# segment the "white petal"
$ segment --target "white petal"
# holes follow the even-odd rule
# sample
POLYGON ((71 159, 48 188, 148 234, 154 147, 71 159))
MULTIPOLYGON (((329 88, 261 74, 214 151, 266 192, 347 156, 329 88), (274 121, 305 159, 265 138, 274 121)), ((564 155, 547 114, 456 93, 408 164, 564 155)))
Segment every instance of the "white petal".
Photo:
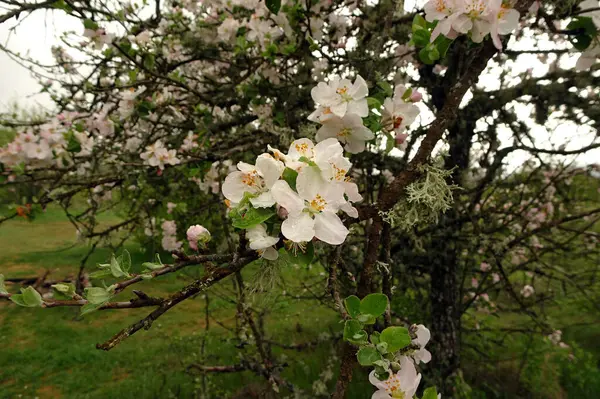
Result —
POLYGON ((278 259, 278 252, 275 248, 271 247, 267 248, 266 248, 262 254, 262 257, 265 259, 273 261, 278 259))
POLYGON ((340 102, 330 106, 331 112, 340 117, 343 117, 346 113, 348 107, 348 103, 346 102, 340 102))
POLYGON ((274 159, 271 155, 267 154, 261 154, 256 161, 256 168, 264 178, 266 187, 269 188, 280 178, 285 167, 283 163, 274 159))
POLYGON ((278 180, 273 186, 271 190, 271 193, 274 199, 278 204, 286 209, 290 215, 297 215, 301 213, 304 208, 304 202, 297 193, 292 190, 286 181, 282 180, 278 180))
POLYGON ((364 79, 359 75, 357 75, 356 79, 349 92, 353 99, 358 100, 368 96, 368 86, 364 79))
POLYGON ((349 202, 345 202, 341 207, 340 205, 340 210, 341 210, 347 214, 349 216, 353 218, 358 218, 358 212, 356 208, 352 206, 349 202))
POLYGON ((381 389, 385 390, 386 386, 385 382, 378 379, 375 375, 375 370, 372 370, 369 375, 369 382, 373 385, 379 389, 381 389))
POLYGON ((291 215, 282 223, 281 230, 283 235, 290 240, 298 243, 311 241, 315 235, 315 220, 307 213, 304 212, 296 215, 291 215))
POLYGON ((276 203, 270 191, 261 193, 258 197, 252 198, 250 200, 251 204, 256 208, 267 208, 272 206, 276 203))
POLYGON ((326 211, 315 215, 314 231, 317 238, 331 245, 338 245, 344 242, 349 232, 336 213, 326 211))
POLYGON ((296 188, 301 199, 310 201, 314 199, 316 195, 325 191, 326 182, 322 177, 319 169, 313 166, 305 166, 298 174, 296 181, 296 188))
POLYGON ((367 117, 369 113, 368 103, 365 97, 363 99, 355 101, 350 101, 352 102, 348 103, 347 113, 352 113, 357 115, 361 117, 367 117))
POLYGON ((349 201, 354 202, 358 202, 362 201, 363 197, 362 196, 358 191, 358 187, 355 183, 351 182, 344 182, 343 184, 345 192, 347 196, 349 201))
POLYGON ((243 197, 245 192, 253 193, 257 193, 257 188, 243 183, 244 173, 239 171, 236 171, 229 174, 226 178, 223 184, 222 189, 223 195, 229 200, 236 203, 240 202, 243 197))

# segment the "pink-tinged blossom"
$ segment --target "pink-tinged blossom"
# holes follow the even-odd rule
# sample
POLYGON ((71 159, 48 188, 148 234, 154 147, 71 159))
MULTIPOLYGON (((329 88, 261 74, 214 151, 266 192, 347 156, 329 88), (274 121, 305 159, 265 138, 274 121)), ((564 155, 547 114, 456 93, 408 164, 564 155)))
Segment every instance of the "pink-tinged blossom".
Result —
POLYGON ((186 233, 188 242, 190 247, 194 250, 198 251, 198 243, 203 244, 211 240, 211 235, 209 231, 204 227, 200 225, 194 225, 189 227, 186 233))
POLYGON ((534 294, 535 292, 534 288, 530 285, 525 285, 520 292, 523 297, 527 298, 534 294))
POLYGON ((372 399, 378 399, 413 398, 419 385, 421 378, 421 374, 417 374, 416 368, 411 360, 404 356, 400 360, 400 370, 396 373, 391 373, 388 379, 383 382, 376 377, 374 369, 369 375, 369 380, 378 390, 372 395, 372 399))
POLYGON ((480 265, 480 269, 482 272, 486 272, 490 271, 492 267, 488 263, 484 262, 483 261, 480 265))
POLYGON ((162 171, 165 167, 165 165, 176 165, 180 163, 180 161, 177 157, 177 153, 176 150, 169 150, 165 148, 161 141, 157 140, 153 145, 146 147, 146 152, 140 154, 140 158, 144 160, 149 165, 154 167, 158 167, 162 171))
POLYGON ((94 49, 100 50, 106 45, 111 43, 114 37, 114 35, 106 33, 105 29, 101 28, 96 29, 84 29, 83 36, 90 39, 90 41, 93 45, 94 49))

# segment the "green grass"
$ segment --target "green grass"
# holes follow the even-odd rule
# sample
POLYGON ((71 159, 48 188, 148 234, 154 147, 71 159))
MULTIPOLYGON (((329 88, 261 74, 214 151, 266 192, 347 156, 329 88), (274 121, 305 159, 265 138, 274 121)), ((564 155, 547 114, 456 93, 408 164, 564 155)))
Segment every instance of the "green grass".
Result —
MULTIPOLYGON (((78 310, 73 308, 25 309, 5 301, 0 303, 0 397, 77 398, 132 398, 194 397, 202 377, 185 372, 190 363, 202 362, 201 350, 202 342, 206 338, 206 363, 213 366, 239 363, 231 332, 210 319, 210 328, 207 333, 204 315, 205 300, 200 295, 179 305, 163 316, 147 331, 141 331, 123 342, 110 352, 98 351, 94 344, 104 341, 123 328, 148 314, 150 309, 110 310, 97 312, 82 318, 78 317, 78 310)), ((20 219, 8 221, 0 227, 0 272, 7 278, 39 276, 50 270, 49 279, 59 279, 76 273, 81 259, 88 249, 77 240, 74 229, 58 209, 50 208, 31 222, 20 219)), ((313 301, 297 300, 291 297, 257 295, 254 306, 269 309, 265 321, 267 331, 277 331, 271 339, 285 344, 298 343, 313 340, 323 331, 338 332, 342 329, 336 312, 313 301)), ((336 350, 328 342, 304 353, 273 347, 274 354, 292 360, 282 374, 310 394, 312 384, 336 350)), ((266 385, 262 379, 249 372, 211 376, 207 380, 213 398, 230 397, 248 384, 261 389, 266 385)), ((150 282, 142 282, 133 286, 151 295, 166 295, 181 288, 201 272, 191 267, 188 274, 169 275, 150 282)), ((229 327, 235 326, 235 307, 221 297, 231 290, 231 283, 227 281, 208 292, 212 317, 229 327)), ((288 292, 303 293, 298 286, 301 276, 321 279, 322 268, 315 266, 308 270, 292 268, 281 273, 288 292)), ((133 244, 128 246, 135 266, 150 259, 152 254, 143 253, 133 244)), ((88 267, 108 259, 111 251, 101 247, 89 258, 88 267)), ((368 397, 371 390, 366 378, 355 385, 354 398, 368 397)), ((252 282, 257 267, 251 267, 243 273, 247 282, 252 282)), ((116 298, 124 300, 131 298, 133 294, 128 290, 116 298)), ((108 223, 118 220, 114 215, 107 215, 103 222, 108 223)))
MULTIPOLYGON (((232 291, 232 282, 227 280, 207 292, 211 316, 207 331, 205 320, 205 297, 199 296, 182 303, 164 315, 147 331, 143 330, 123 342, 110 352, 97 351, 95 344, 106 340, 123 328, 147 315, 150 309, 100 311, 81 318, 75 308, 24 309, 6 301, 0 302, 0 398, 183 398, 197 397, 197 389, 206 383, 212 398, 250 397, 241 390, 250 388, 255 392, 268 388, 263 379, 249 372, 203 376, 186 371, 189 364, 228 365, 239 363, 238 352, 230 329, 235 326, 236 307, 225 299, 232 291), (206 353, 200 351, 204 341, 206 353)), ((532 341, 522 335, 510 335, 501 346, 491 343, 498 335, 476 337, 479 345, 482 339, 490 339, 489 354, 492 358, 510 355, 517 359, 493 364, 464 348, 463 366, 473 386, 470 398, 583 398, 600 397, 600 372, 597 367, 600 351, 597 339, 600 334, 600 324, 585 324, 598 318, 598 311, 581 295, 559 296, 556 303, 546 309, 564 331, 563 340, 572 345, 570 350, 558 349, 540 337, 532 341), (526 349, 530 352, 518 378, 514 374, 521 368, 518 358, 526 349), (506 392, 497 392, 493 386, 506 385, 506 392), (576 362, 568 356, 574 352, 576 362)), ((73 227, 57 208, 50 208, 31 222, 16 218, 0 226, 0 272, 8 278, 39 276, 50 270, 49 280, 76 274, 81 259, 88 250, 77 238, 73 227)), ((252 306, 266 311, 265 326, 270 339, 285 344, 313 341, 323 331, 338 332, 342 329, 337 313, 315 300, 295 300, 294 295, 306 295, 299 282, 311 279, 324 284, 323 270, 318 264, 308 269, 289 267, 281 273, 286 292, 293 294, 282 297, 282 288, 271 290, 268 295, 256 294, 252 306)), ((298 352, 273 346, 273 355, 288 363, 281 375, 302 389, 307 397, 313 398, 312 384, 330 363, 332 372, 337 372, 336 347, 324 342, 312 350, 298 352)), ((186 285, 203 272, 194 266, 176 275, 166 275, 154 281, 145 281, 133 287, 152 295, 167 295, 186 285)), ((362 369, 363 375, 355 374, 348 399, 369 398, 373 391, 362 369)), ((525 325, 526 317, 510 315, 499 319, 489 316, 488 325, 508 327, 525 325)), ((394 297, 394 305, 415 319, 413 301, 409 294, 394 297)), ((136 267, 153 256, 132 243, 127 246, 136 267)), ((107 248, 100 248, 89 258, 87 268, 108 260, 111 254, 107 248)), ((257 267, 252 264, 243 273, 246 282, 253 283, 257 267)), ((120 220, 114 214, 105 214, 100 222, 107 225, 120 220)), ((130 299, 133 295, 129 289, 116 299, 130 299)), ((247 356, 256 356, 255 350, 243 350, 247 356)), ((600 299, 600 287, 592 299, 600 299)))

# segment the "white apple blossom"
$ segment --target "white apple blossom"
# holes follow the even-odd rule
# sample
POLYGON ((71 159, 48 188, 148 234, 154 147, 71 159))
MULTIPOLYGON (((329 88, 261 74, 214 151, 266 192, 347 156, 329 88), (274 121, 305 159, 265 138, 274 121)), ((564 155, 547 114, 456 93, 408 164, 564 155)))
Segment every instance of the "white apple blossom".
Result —
POLYGON ((311 90, 311 95, 314 101, 318 104, 318 108, 309 116, 309 120, 317 122, 322 122, 335 115, 342 118, 347 113, 353 113, 361 117, 367 117, 369 112, 367 101, 368 91, 368 87, 364 79, 358 74, 353 84, 349 79, 342 78, 338 75, 334 75, 332 79, 327 83, 321 82, 311 90))
POLYGON ((217 33, 220 40, 224 42, 229 42, 233 40, 237 32, 241 25, 239 21, 233 18, 226 18, 221 24, 217 30, 217 33))
POLYGON ((400 370, 395 374, 392 373, 388 379, 384 381, 380 381, 375 375, 375 369, 369 375, 369 381, 379 389, 372 395, 372 399, 394 399, 398 398, 407 399, 412 399, 414 396, 421 380, 421 374, 417 374, 416 368, 411 360, 404 356, 400 360, 400 370))
POLYGON ((355 114, 348 113, 342 118, 336 116, 325 120, 316 135, 316 140, 319 142, 332 137, 336 138, 343 144, 347 152, 356 154, 365 150, 365 142, 371 140, 375 137, 372 131, 363 125, 362 118, 355 114))
POLYGON ((92 43, 95 50, 101 50, 107 43, 109 46, 115 36, 112 34, 106 33, 105 29, 101 28, 96 29, 84 29, 83 36, 89 38, 91 43, 92 43))
POLYGON ((492 20, 490 33, 494 44, 498 49, 502 49, 502 44, 499 35, 505 35, 510 33, 518 27, 520 15, 518 11, 513 8, 507 3, 503 1, 496 0, 491 2, 493 8, 492 15, 495 15, 492 20))
POLYGON ((416 334, 417 338, 412 340, 412 344, 419 345, 420 349, 417 350, 411 355, 417 365, 420 362, 427 363, 431 360, 432 356, 430 352, 425 348, 426 344, 429 342, 431 335, 430 331, 422 324, 416 325, 416 334))
POLYGON ((146 152, 140 154, 140 158, 146 161, 147 164, 151 166, 156 167, 156 166, 161 170, 165 169, 165 165, 176 165, 180 163, 180 161, 177 157, 177 153, 176 150, 169 150, 165 148, 161 141, 157 140, 154 144, 146 147, 146 152))
POLYGON ((395 132, 397 139, 401 139, 399 144, 403 144, 406 139, 406 136, 401 136, 408 126, 412 124, 420 112, 418 107, 412 103, 410 96, 408 96, 407 90, 402 84, 395 87, 393 98, 385 98, 383 105, 381 124, 384 130, 390 132, 395 132))
POLYGON ((291 189, 286 181, 280 180, 275 183, 271 190, 274 200, 288 212, 288 217, 283 222, 281 227, 282 233, 289 240, 298 243, 311 241, 314 237, 332 245, 338 245, 343 243, 348 233, 348 229, 344 225, 336 213, 343 202, 344 189, 342 185, 329 183, 323 178, 319 169, 314 166, 307 166, 299 172, 296 182, 297 193, 291 189))
POLYGON ((231 202, 237 204, 243 199, 245 192, 254 196, 249 200, 254 207, 268 207, 273 206, 275 202, 269 190, 281 176, 285 167, 283 163, 277 160, 270 155, 265 153, 258 157, 254 166, 240 161, 237 166, 239 171, 230 173, 226 178, 222 188, 223 195, 231 202))
POLYGON ((452 26, 453 20, 459 15, 456 13, 458 10, 457 1, 453 0, 430 0, 424 5, 425 19, 429 22, 439 21, 431 34, 431 41, 433 41, 441 34, 447 37, 451 35, 452 26))
POLYGON ((535 292, 534 288, 530 285, 525 285, 520 292, 523 297, 527 298, 534 294, 535 292))
POLYGON ((269 260, 276 260, 278 257, 278 252, 274 247, 279 241, 279 237, 269 236, 267 232, 265 224, 259 224, 247 230, 246 236, 249 241, 249 247, 259 253, 262 258, 269 260))

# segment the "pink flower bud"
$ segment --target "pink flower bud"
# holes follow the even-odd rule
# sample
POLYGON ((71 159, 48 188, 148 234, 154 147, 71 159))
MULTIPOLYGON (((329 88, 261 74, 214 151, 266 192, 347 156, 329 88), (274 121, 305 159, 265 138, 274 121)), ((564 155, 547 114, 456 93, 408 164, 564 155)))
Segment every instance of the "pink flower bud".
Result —
POLYGON ((398 146, 400 146, 404 144, 408 136, 408 134, 404 133, 397 133, 395 139, 397 147, 398 146))
POLYGON ((411 102, 416 103, 421 101, 422 99, 422 95, 419 91, 415 90, 414 90, 411 95, 409 99, 411 102))

